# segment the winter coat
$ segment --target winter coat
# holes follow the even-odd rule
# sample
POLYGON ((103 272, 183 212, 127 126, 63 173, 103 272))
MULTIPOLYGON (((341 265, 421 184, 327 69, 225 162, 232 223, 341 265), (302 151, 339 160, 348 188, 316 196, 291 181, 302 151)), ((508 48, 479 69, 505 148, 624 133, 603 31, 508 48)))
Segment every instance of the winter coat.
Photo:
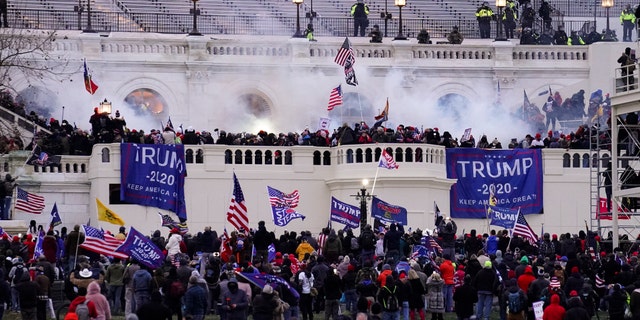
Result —
POLYGON ((411 287, 411 295, 409 299, 409 305, 410 309, 420 309, 424 308, 424 301, 423 296, 426 291, 419 278, 409 280, 409 284, 411 287))
POLYGON ((111 320, 111 312, 109 303, 105 296, 101 293, 101 289, 99 284, 97 281, 93 281, 88 285, 86 299, 90 301, 95 305, 97 316, 92 319, 99 320, 111 320))
POLYGON ((445 309, 444 298, 442 289, 444 285, 444 281, 440 279, 435 281, 431 276, 427 281, 427 297, 428 301, 427 306, 427 311, 434 313, 444 313, 445 309))
POLYGON ((474 303, 478 301, 477 292, 470 284, 465 284, 458 288, 457 288, 453 296, 453 299, 455 303, 455 309, 456 315, 460 318, 468 318, 475 314, 474 303))

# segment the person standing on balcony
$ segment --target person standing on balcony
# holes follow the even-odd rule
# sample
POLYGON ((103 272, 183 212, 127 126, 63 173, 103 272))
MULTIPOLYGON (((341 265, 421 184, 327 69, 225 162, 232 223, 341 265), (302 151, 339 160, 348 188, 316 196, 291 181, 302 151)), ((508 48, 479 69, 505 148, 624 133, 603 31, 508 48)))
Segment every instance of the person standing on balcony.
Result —
POLYGON ((624 10, 621 12, 620 17, 621 24, 623 27, 623 42, 632 42, 632 31, 635 26, 636 18, 635 14, 632 10, 630 4, 627 4, 624 10))
POLYGON ((634 80, 635 62, 636 64, 635 58, 631 54, 631 48, 627 47, 624 52, 619 58, 617 62, 621 64, 621 76, 624 84, 623 91, 626 91, 633 88, 634 80))
POLYGON ((359 36, 364 37, 365 35, 365 30, 368 26, 369 22, 368 17, 369 11, 369 7, 361 0, 357 0, 357 2, 351 6, 351 14, 354 19, 354 37, 358 37, 358 29, 359 31, 359 36))
POLYGON ((540 7, 538 11, 539 16, 541 17, 544 23, 544 30, 548 30, 552 28, 551 24, 552 22, 551 14, 553 10, 549 4, 546 0, 543 0, 540 7))
POLYGON ((513 7, 507 6, 506 6, 504 10, 503 15, 500 22, 504 24, 505 34, 508 39, 510 39, 514 38, 514 31, 516 27, 517 16, 517 12, 515 11, 514 11, 513 7))
POLYGON ((476 14, 477 20, 479 24, 480 34, 480 38, 485 39, 490 38, 491 28, 491 21, 493 17, 493 13, 492 9, 488 7, 488 2, 484 1, 482 6, 477 9, 476 14))

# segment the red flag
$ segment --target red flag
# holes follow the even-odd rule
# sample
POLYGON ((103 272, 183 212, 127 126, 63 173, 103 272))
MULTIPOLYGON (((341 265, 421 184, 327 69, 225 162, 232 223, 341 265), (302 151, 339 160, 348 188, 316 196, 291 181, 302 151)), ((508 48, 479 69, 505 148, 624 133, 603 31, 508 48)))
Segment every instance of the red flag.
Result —
POLYGON ((85 89, 92 95, 97 91, 98 87, 93 81, 91 76, 88 71, 86 60, 84 62, 84 79, 85 89))

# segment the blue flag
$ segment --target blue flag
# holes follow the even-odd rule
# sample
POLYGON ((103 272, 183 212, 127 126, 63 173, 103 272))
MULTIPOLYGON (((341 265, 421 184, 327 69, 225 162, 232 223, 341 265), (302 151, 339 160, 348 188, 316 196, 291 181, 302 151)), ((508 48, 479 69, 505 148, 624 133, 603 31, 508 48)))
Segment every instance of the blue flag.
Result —
POLYGON ((299 218, 304 220, 306 217, 298 212, 293 208, 297 207, 299 200, 299 194, 297 190, 290 194, 286 194, 274 188, 267 186, 273 217, 274 224, 277 226, 286 226, 291 220, 299 218))
POLYGON ((268 247, 268 261, 271 262, 276 259, 276 249, 273 243, 271 243, 268 247))
POLYGON ((62 224, 62 223, 57 206, 57 203, 54 203, 51 213, 52 218, 50 224, 51 227, 54 227, 58 225, 62 224))
POLYGON ((37 239, 34 251, 33 260, 37 260, 39 256, 44 255, 43 247, 43 243, 45 234, 44 231, 40 231, 37 239))
POLYGON ((116 250, 116 252, 120 252, 128 255, 133 258, 137 259, 140 263, 150 268, 155 269, 161 267, 165 258, 163 252, 148 238, 138 231, 131 227, 126 239, 116 250))
POLYGON ((518 216, 519 209, 504 208, 504 207, 489 206, 488 212, 489 218, 490 216, 491 221, 490 225, 499 226, 503 227, 509 230, 513 229, 518 216))
POLYGON ((165 145, 159 144, 143 144, 121 143, 121 177, 120 200, 131 203, 173 211, 183 220, 187 220, 184 189, 185 177, 187 176, 184 146, 180 144, 165 145))
POLYGON ((351 228, 355 229, 359 227, 360 223, 360 218, 361 212, 360 208, 340 201, 333 197, 332 196, 331 203, 331 211, 329 224, 332 220, 333 221, 343 224, 351 228))
POLYGON ((407 211, 405 208, 385 202, 374 196, 372 200, 371 211, 372 217, 379 219, 383 222, 388 223, 399 223, 403 225, 407 225, 407 211))
POLYGON ((242 272, 237 274, 243 277, 253 284, 263 289, 265 285, 268 284, 275 289, 277 289, 281 286, 284 288, 289 290, 293 296, 297 299, 300 297, 299 293, 286 281, 280 277, 275 275, 263 274, 258 273, 256 274, 242 272))
POLYGON ((425 246, 421 245, 414 245, 413 248, 413 252, 411 257, 415 259, 416 258, 425 257, 429 257, 429 251, 425 246))

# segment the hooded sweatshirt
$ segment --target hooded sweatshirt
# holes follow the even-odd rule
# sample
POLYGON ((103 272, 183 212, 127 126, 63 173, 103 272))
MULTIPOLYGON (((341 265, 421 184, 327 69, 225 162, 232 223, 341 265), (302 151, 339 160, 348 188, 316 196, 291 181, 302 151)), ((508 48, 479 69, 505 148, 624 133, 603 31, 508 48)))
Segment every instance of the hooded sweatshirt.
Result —
POLYGON ((100 285, 95 280, 88 285, 86 299, 92 302, 95 306, 97 314, 94 320, 111 320, 111 313, 109 303, 105 296, 101 292, 100 285))
POLYGON ((560 305, 560 297, 556 294, 555 294, 551 296, 551 304, 544 309, 543 320, 563 320, 565 312, 565 308, 560 305))

